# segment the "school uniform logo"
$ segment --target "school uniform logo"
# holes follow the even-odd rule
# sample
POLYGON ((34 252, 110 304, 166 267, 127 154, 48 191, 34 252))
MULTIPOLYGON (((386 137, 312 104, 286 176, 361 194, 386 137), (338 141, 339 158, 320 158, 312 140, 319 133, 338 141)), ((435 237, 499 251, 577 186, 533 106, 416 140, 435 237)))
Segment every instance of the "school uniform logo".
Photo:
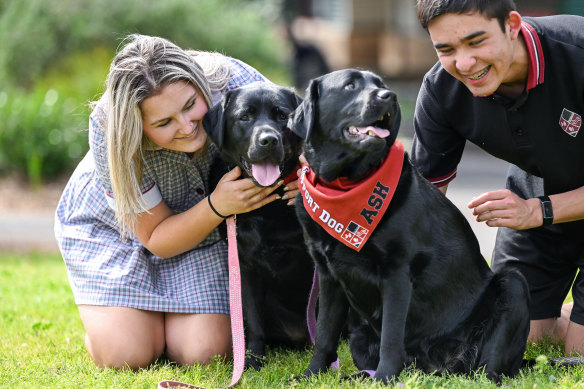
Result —
POLYGON ((582 122, 582 117, 578 114, 564 108, 560 118, 559 124, 564 131, 573 137, 577 137, 576 136, 581 126, 582 122))

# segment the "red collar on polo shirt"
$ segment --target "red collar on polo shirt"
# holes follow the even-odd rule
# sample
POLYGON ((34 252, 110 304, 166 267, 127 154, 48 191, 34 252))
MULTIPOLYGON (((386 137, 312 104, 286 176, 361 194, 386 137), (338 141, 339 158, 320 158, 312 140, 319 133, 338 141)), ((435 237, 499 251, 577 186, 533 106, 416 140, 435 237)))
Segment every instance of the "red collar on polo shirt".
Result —
POLYGON ((544 76, 545 66, 543 52, 541 42, 534 28, 526 22, 522 22, 521 32, 527 47, 529 58, 529 63, 528 76, 526 90, 527 91, 544 82, 544 76))
POLYGON ((401 173, 404 156, 404 147, 402 143, 396 140, 381 166, 359 182, 352 182, 345 178, 338 178, 331 182, 325 182, 317 178, 314 172, 307 164, 303 165, 302 173, 299 179, 299 188, 302 194, 304 206, 311 218, 333 237, 354 250, 360 251, 373 232, 387 209, 396 189, 401 173))

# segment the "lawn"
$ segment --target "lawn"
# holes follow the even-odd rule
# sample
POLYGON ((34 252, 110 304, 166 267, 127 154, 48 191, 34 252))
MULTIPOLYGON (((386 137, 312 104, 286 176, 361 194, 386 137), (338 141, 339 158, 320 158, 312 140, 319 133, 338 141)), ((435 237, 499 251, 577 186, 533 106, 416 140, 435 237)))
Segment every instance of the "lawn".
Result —
MULTIPOLYGON (((159 362, 147 369, 135 372, 98 369, 90 359, 83 345, 84 333, 68 282, 64 264, 58 255, 37 253, 17 254, 0 253, 0 388, 155 388, 158 382, 165 379, 177 380, 211 388, 226 387, 231 380, 231 364, 217 361, 208 366, 180 367, 168 362, 159 362)), ((288 383, 288 379, 301 373, 311 357, 310 350, 299 352, 280 350, 270 350, 266 365, 261 371, 245 371, 238 388, 379 388, 384 387, 370 380, 340 382, 340 376, 356 372, 346 344, 342 344, 340 349, 341 371, 327 373, 310 380, 288 383)), ((505 379, 502 385, 517 388, 563 388, 584 387, 584 368, 566 370, 562 368, 551 368, 541 356, 540 361, 533 370, 525 370, 513 379, 505 379)), ((457 376, 437 377, 409 368, 399 378, 405 388, 497 388, 481 372, 471 377, 457 376)), ((540 355, 561 356, 561 346, 547 344, 536 347, 529 345, 526 357, 535 359, 540 355)))

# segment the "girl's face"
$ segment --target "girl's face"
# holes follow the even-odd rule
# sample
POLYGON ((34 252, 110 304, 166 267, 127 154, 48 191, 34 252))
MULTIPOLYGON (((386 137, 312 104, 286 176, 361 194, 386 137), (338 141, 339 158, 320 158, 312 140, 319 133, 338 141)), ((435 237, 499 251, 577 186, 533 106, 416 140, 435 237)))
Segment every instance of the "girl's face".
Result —
POLYGON ((185 81, 179 81, 164 87, 159 94, 146 98, 141 104, 141 108, 144 133, 150 140, 160 147, 172 150, 186 152, 194 152, 202 148, 206 143, 207 135, 202 126, 202 118, 208 110, 208 106, 197 88, 185 81))

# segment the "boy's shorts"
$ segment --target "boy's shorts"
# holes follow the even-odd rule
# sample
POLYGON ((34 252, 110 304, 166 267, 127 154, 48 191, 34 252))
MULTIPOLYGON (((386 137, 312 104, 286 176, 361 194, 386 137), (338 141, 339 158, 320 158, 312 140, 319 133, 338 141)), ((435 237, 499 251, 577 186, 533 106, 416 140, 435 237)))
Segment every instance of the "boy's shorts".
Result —
MULTIPOLYGON (((516 230, 499 227, 491 264, 492 269, 496 271, 505 266, 516 268, 524 275, 528 283, 531 297, 530 306, 530 320, 536 320, 559 317, 562 305, 571 287, 574 303, 570 320, 578 324, 584 325, 584 277, 580 269, 584 269, 584 220, 572 222, 562 223, 525 230, 516 230)), ((526 200, 543 195, 543 180, 527 173, 511 164, 507 179, 507 188, 526 200)))
POLYGON ((499 228, 491 265, 492 269, 496 271, 504 266, 515 268, 522 273, 528 282, 531 299, 529 306, 531 320, 536 320, 559 317, 562 305, 571 287, 574 304, 570 320, 578 324, 584 325, 584 278, 578 270, 584 268, 584 234, 577 237, 570 233, 565 232, 562 225, 554 225, 527 230, 518 231, 506 228, 499 228))

